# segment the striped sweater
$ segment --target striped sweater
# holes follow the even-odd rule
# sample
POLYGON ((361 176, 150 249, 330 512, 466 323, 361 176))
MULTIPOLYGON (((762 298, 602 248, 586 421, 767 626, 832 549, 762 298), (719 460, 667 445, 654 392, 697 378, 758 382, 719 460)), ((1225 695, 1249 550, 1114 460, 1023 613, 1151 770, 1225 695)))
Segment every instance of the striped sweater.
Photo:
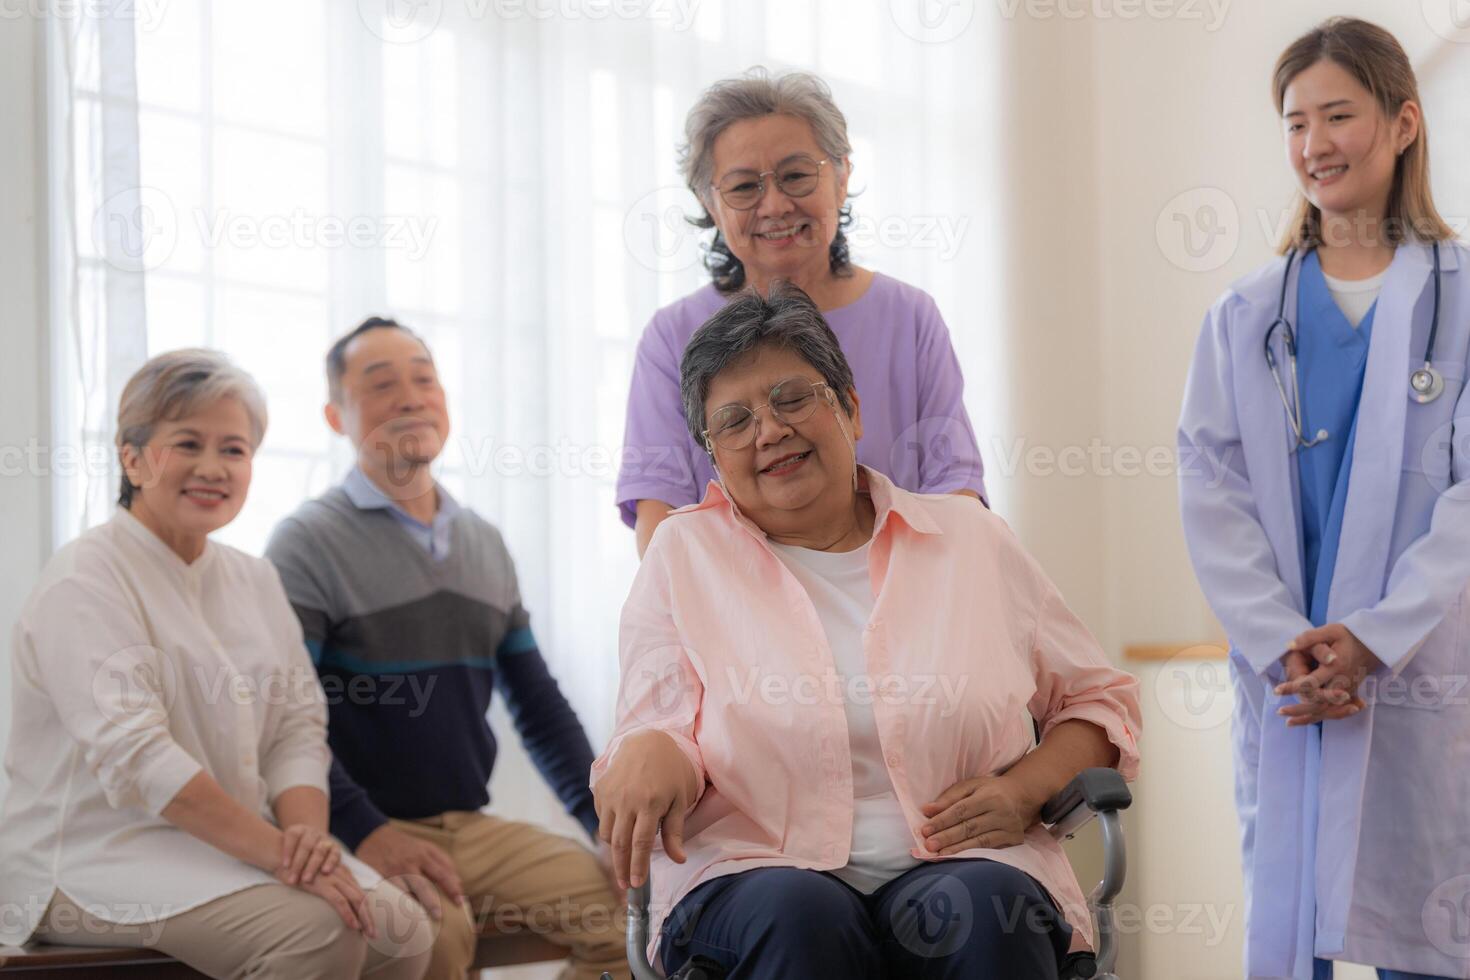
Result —
POLYGON ((499 688, 530 758, 566 808, 593 836, 598 823, 587 779, 593 754, 582 726, 548 670, 536 644, 520 595, 513 563, 498 529, 464 507, 452 516, 447 556, 435 561, 389 510, 358 508, 340 485, 301 507, 277 526, 267 547, 301 623, 329 705, 329 742, 333 751, 331 829, 350 849, 389 818, 410 819, 485 807, 498 745, 486 717, 493 689, 499 688))

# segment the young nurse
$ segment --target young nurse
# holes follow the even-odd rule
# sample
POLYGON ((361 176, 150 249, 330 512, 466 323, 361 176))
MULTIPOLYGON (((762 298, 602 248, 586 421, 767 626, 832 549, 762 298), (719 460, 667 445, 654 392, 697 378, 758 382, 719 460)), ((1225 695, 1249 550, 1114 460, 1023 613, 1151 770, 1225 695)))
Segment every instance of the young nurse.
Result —
POLYGON ((1181 459, 1210 461, 1181 467, 1181 501, 1187 539, 1199 582, 1230 637, 1236 796, 1242 830, 1247 906, 1246 973, 1253 978, 1327 978, 1335 960, 1372 965, 1382 978, 1470 977, 1466 910, 1470 908, 1470 767, 1464 763, 1470 742, 1470 603, 1470 399, 1464 394, 1470 329, 1470 256, 1435 210, 1429 186, 1427 136, 1414 75, 1404 51, 1388 32, 1359 20, 1333 18, 1294 42, 1277 62, 1272 85, 1288 162, 1302 195, 1275 259, 1231 286, 1206 315, 1187 384, 1179 431, 1181 459))

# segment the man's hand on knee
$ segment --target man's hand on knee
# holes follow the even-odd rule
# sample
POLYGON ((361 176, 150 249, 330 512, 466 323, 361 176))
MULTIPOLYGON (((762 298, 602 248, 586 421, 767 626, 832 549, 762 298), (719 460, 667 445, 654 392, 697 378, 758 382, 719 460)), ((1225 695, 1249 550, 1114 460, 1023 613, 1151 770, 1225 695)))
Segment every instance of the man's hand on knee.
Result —
POLYGON ((454 903, 462 905, 466 902, 463 887, 452 860, 441 848, 397 829, 390 824, 383 824, 360 842, 355 855, 386 878, 396 880, 417 899, 434 920, 441 921, 443 917, 442 903, 438 893, 442 892, 454 903))

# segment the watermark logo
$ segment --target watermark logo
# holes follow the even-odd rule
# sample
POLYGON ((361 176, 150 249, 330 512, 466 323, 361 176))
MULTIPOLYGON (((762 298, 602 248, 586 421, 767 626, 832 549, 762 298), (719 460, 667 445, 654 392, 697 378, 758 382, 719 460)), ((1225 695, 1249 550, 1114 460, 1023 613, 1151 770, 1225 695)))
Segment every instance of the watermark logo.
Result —
MULTIPOLYGON (((1470 460, 1470 427, 1462 423, 1457 427, 1455 420, 1449 420, 1436 427, 1426 439, 1420 454, 1421 473, 1436 487, 1443 487, 1442 494, 1453 500, 1463 500, 1470 496, 1470 481, 1453 482, 1452 463, 1455 456, 1470 460)), ((1441 398, 1451 398, 1451 393, 1441 393, 1441 398)), ((1410 412, 1414 411, 1416 406, 1410 405, 1410 412)))
POLYGON ((1154 685, 1155 698, 1165 716, 1179 727, 1190 730, 1209 730, 1228 723, 1233 712, 1234 698, 1226 660, 1217 658, 1225 652, 1218 647, 1205 645, 1187 648, 1173 655, 1156 674, 1154 685))
POLYGON ((1156 240, 1162 254, 1176 267, 1191 272, 1207 272, 1223 267, 1234 255, 1240 241, 1240 223, 1238 209, 1233 199, 1221 189, 1213 187, 1200 187, 1181 192, 1164 205, 1156 221, 1156 240))
POLYGON ((117 650, 102 661, 92 676, 92 694, 94 703, 104 718, 110 723, 126 730, 135 731, 164 726, 179 689, 177 669, 169 657, 155 647, 140 645, 117 650))
POLYGON ((975 0, 889 0, 890 16, 900 31, 915 41, 926 44, 940 44, 955 40, 966 32, 975 16, 975 0))
POLYGON ((699 211, 688 209, 681 201, 693 200, 687 189, 680 185, 665 185, 643 195, 634 202, 624 215, 623 234, 625 246, 636 261, 649 270, 660 273, 677 273, 697 265, 700 261, 699 230, 686 219, 699 211))
POLYGON ((443 16, 443 0, 357 0, 358 15, 368 31, 388 44, 411 44, 424 40, 436 29, 443 16))
POLYGON ((1435 948, 1447 957, 1458 960, 1470 959, 1470 874, 1462 874, 1444 881, 1433 889, 1421 908, 1421 922, 1426 937, 1435 948))
POLYGON ((963 947, 970 937, 975 918, 973 903, 969 889, 953 874, 918 876, 904 886, 891 902, 890 925, 893 938, 914 955, 927 958, 945 958, 963 947))
POLYGON ((949 416, 936 416, 922 419, 901 431, 891 445, 888 472, 896 474, 914 474, 922 472, 941 472, 968 479, 978 475, 976 461, 972 459, 966 462, 963 468, 954 468, 957 460, 972 453, 973 437, 962 420, 949 416))
POLYGON ((1424 21, 1435 34, 1444 39, 1459 44, 1470 43, 1470 0, 1420 0, 1421 10, 1424 21))
POLYGON ((170 258, 177 245, 179 234, 178 216, 169 196, 157 188, 145 186, 123 190, 108 197, 95 212, 92 227, 93 243, 98 253, 111 265, 125 272, 138 273, 158 268, 170 258))

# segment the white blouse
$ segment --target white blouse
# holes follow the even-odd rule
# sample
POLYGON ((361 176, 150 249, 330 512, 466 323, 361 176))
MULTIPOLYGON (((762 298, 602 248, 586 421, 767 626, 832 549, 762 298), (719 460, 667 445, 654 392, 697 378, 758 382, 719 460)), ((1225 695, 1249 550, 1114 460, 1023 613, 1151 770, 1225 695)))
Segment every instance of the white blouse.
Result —
MULTIPOLYGON (((245 888, 274 881, 270 875, 222 852, 164 820, 159 814, 196 773, 206 769, 230 796, 274 824, 270 806, 281 791, 303 785, 327 791, 326 707, 297 619, 270 562, 211 541, 194 563, 187 563, 127 511, 120 509, 109 522, 85 533, 51 557, 13 632, 11 732, 5 762, 10 788, 0 815, 0 941, 17 944, 29 938, 57 888, 104 921, 128 924, 157 921, 245 888)), ((355 859, 349 863, 365 889, 377 883, 378 876, 355 859)))

